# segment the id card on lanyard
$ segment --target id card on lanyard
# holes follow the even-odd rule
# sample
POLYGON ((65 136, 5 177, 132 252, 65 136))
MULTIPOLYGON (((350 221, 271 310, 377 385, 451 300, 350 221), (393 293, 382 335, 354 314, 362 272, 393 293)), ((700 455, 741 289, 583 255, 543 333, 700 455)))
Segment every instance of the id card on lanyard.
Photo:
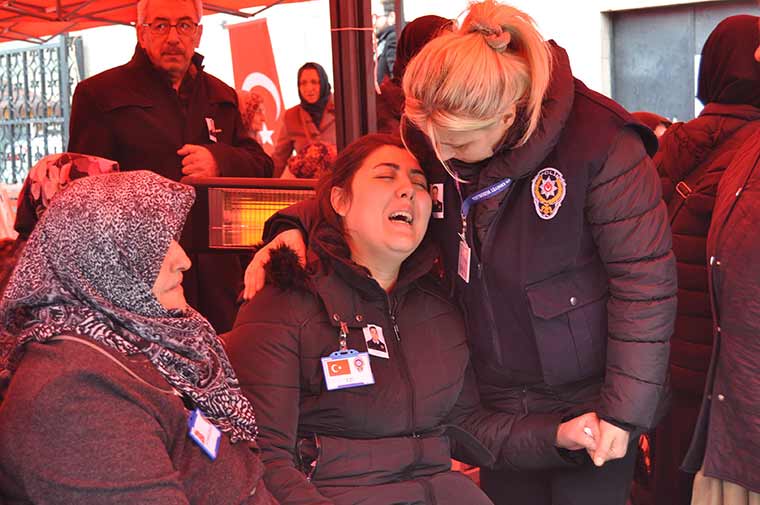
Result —
POLYGON ((368 352, 361 352, 347 347, 348 325, 341 320, 339 336, 339 350, 332 353, 328 356, 321 358, 326 387, 328 391, 371 385, 375 383, 368 352))
MULTIPOLYGON (((463 200, 461 208, 462 227, 459 236, 460 238, 458 260, 458 275, 463 279, 465 283, 469 283, 470 277, 471 249, 467 241, 467 218, 472 207, 476 204, 493 197, 507 190, 513 182, 511 178, 505 178, 471 195, 463 200)), ((461 188, 457 182, 457 189, 461 197, 461 188)))

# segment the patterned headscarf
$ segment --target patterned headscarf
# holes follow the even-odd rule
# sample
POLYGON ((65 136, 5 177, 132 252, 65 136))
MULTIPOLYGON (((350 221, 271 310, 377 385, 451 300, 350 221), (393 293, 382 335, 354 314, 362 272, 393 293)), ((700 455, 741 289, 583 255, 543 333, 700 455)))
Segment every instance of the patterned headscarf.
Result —
POLYGON ((257 433, 253 408, 242 394, 235 374, 211 325, 192 308, 167 310, 153 295, 152 289, 171 241, 177 238, 194 199, 192 188, 145 170, 88 177, 77 180, 53 198, 48 209, 34 229, 0 302, 0 370, 7 376, 14 372, 28 342, 45 342, 59 335, 76 335, 89 338, 127 355, 144 354, 171 385, 186 396, 222 431, 229 433, 232 441, 255 439, 257 433))
POLYGON ((243 124, 247 129, 252 130, 253 119, 258 111, 263 110, 263 99, 259 94, 248 91, 241 91, 237 91, 239 108, 243 124))

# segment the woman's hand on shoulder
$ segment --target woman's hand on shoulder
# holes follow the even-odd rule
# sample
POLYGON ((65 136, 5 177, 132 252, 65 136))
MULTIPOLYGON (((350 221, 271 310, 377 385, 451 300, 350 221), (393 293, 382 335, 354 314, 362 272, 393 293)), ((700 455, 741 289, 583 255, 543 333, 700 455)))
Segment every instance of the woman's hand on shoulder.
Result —
POLYGON ((245 271, 244 280, 245 285, 243 293, 243 297, 246 301, 252 299, 258 291, 264 287, 266 278, 265 266, 270 261, 270 254, 272 250, 282 245, 285 245, 293 250, 298 255, 300 264, 305 266, 306 245, 301 231, 297 229, 291 229, 280 233, 270 242, 265 246, 258 250, 245 271))

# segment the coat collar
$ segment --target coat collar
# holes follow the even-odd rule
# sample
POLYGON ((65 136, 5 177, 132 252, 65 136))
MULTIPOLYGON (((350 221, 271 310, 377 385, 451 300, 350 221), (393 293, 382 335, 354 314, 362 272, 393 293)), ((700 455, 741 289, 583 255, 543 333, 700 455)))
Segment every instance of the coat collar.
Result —
MULTIPOLYGON (((125 65, 133 71, 147 77, 151 82, 164 84, 167 90, 174 92, 168 77, 161 71, 155 68, 144 49, 137 43, 132 59, 125 65)), ((236 104, 236 97, 234 92, 226 86, 204 84, 205 99, 210 103, 229 103, 236 104)), ((189 71, 184 80, 191 79, 197 81, 198 77, 203 76, 209 76, 205 73, 203 64, 204 56, 196 52, 193 56, 191 62, 191 68, 194 72, 189 71)), ((154 92, 155 88, 150 87, 154 92)), ((185 81, 182 86, 186 86, 185 81)), ((210 79, 203 79, 207 81, 210 79)))
POLYGON ((506 177, 517 179, 525 177, 534 172, 557 144, 563 128, 570 114, 574 101, 575 83, 566 51, 550 40, 549 44, 553 58, 551 81, 542 105, 541 119, 536 130, 525 144, 515 148, 505 145, 493 156, 484 169, 479 172, 477 184, 478 188, 486 187, 506 177))
MULTIPOLYGON (((146 51, 137 43, 134 54, 127 66, 135 71, 149 75, 156 80, 159 80, 171 87, 170 81, 167 75, 153 65, 148 56, 146 51)), ((195 77, 199 71, 203 70, 202 60, 203 62, 203 56, 195 52, 191 60, 191 67, 195 67, 195 72, 188 72, 191 76, 195 77)), ((187 79, 187 73, 184 78, 187 79)))
POLYGON ((742 128, 752 122, 760 120, 760 110, 750 105, 743 105, 712 103, 706 105, 698 117, 688 122, 676 124, 667 130, 661 141, 663 147, 654 159, 659 170, 665 173, 674 184, 685 179, 731 136, 735 134, 742 128), (723 121, 730 118, 735 121, 723 121))
MULTIPOLYGON (((491 159, 465 168, 475 177, 474 190, 482 189, 509 177, 513 179, 522 179, 537 171, 541 162, 546 159, 558 142, 562 131, 572 109, 574 101, 575 85, 567 53, 551 40, 550 47, 553 57, 552 74, 551 81, 542 105, 542 115, 536 130, 524 145, 512 148, 507 141, 494 155, 491 159)), ((502 202, 509 192, 505 191, 498 195, 482 202, 475 209, 474 223, 479 237, 482 241, 488 228, 495 217, 502 202)))
POLYGON ((703 109, 698 117, 715 116, 730 117, 741 120, 748 121, 755 121, 760 119, 760 109, 750 105, 734 104, 708 103, 703 109))
POLYGON ((438 255, 438 249, 430 237, 426 236, 421 245, 402 265, 398 281, 391 293, 387 293, 371 276, 368 270, 350 260, 348 247, 341 233, 323 222, 312 233, 307 254, 307 268, 300 266, 294 252, 286 247, 272 252, 272 259, 267 267, 267 282, 285 290, 303 289, 312 292, 320 298, 330 316, 331 324, 338 327, 341 321, 346 322, 349 327, 361 327, 365 325, 363 311, 367 302, 388 302, 391 298, 402 296, 418 281, 430 272, 438 255))

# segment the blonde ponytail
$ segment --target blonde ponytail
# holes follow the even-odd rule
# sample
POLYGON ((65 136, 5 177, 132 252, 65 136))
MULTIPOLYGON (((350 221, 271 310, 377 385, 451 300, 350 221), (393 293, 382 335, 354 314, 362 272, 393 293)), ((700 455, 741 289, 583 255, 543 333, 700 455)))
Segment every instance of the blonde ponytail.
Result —
POLYGON ((403 79, 403 87, 406 97, 405 114, 419 129, 428 134, 436 148, 433 126, 456 131, 468 131, 487 127, 495 123, 516 106, 524 111, 523 118, 526 124, 517 126, 525 130, 517 145, 524 144, 536 129, 540 120, 542 102, 549 85, 552 62, 550 50, 529 16, 518 9, 489 0, 471 4, 468 15, 457 32, 444 34, 430 41, 409 64, 403 79))

